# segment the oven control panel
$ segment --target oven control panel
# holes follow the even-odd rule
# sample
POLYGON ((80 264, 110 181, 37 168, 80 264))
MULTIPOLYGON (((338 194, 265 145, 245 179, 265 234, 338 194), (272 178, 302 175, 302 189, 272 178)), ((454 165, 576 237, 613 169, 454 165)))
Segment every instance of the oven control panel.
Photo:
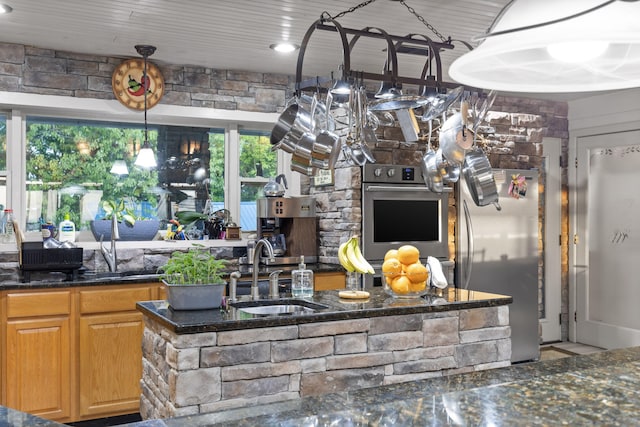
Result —
POLYGON ((372 183, 385 183, 408 184, 420 184, 424 185, 421 169, 420 167, 403 165, 379 164, 370 164, 368 163, 363 166, 363 182, 372 183))

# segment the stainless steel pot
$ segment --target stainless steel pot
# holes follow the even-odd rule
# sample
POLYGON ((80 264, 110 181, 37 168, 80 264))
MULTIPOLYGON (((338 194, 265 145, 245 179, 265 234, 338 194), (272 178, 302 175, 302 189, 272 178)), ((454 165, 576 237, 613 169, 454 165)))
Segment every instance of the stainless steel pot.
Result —
POLYGON ((303 133, 311 128, 311 114, 296 102, 287 107, 279 117, 271 133, 270 141, 272 145, 277 145, 294 129, 301 133, 303 133))
POLYGON ((493 203, 497 210, 501 210, 498 192, 492 169, 488 159, 482 150, 479 147, 475 147, 466 153, 462 171, 465 181, 473 200, 477 206, 486 206, 493 203))
POLYGON ((430 146, 422 159, 421 166, 423 178, 427 187, 428 187, 431 192, 442 193, 443 189, 443 182, 442 177, 439 173, 437 166, 437 161, 436 152, 432 150, 430 146))

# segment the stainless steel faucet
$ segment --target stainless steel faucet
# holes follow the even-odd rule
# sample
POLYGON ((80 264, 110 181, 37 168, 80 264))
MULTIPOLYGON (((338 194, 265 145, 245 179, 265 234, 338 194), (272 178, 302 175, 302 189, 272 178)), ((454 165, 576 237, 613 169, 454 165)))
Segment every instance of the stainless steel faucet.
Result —
POLYGON ((103 235, 101 236, 100 241, 101 247, 101 251, 109 267, 110 272, 117 272, 117 261, 116 240, 119 240, 118 222, 117 217, 114 212, 112 215, 111 232, 111 241, 110 250, 106 248, 103 242, 103 235))
POLYGON ((235 302, 237 299, 237 282, 240 277, 241 277, 241 273, 239 271, 235 271, 231 273, 230 272, 230 277, 229 294, 227 300, 230 302, 235 302))
POLYGON ((263 238, 257 241, 254 248, 253 259, 253 266, 251 288, 251 292, 250 290, 252 300, 258 300, 260 297, 259 293, 258 278, 258 274, 259 266, 261 259, 261 254, 264 247, 267 251, 268 257, 269 260, 273 261, 275 258, 273 247, 268 240, 263 238))

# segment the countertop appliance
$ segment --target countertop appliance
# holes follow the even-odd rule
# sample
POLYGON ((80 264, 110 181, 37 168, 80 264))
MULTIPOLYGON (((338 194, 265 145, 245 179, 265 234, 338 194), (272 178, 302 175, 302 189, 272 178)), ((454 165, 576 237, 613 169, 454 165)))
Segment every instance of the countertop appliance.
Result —
POLYGON ((442 193, 433 192, 426 186, 419 166, 379 164, 365 164, 363 168, 362 201, 362 219, 363 223, 361 247, 364 255, 377 272, 373 275, 364 275, 365 287, 382 286, 381 277, 381 267, 385 253, 389 250, 407 244, 415 245, 419 250, 422 262, 426 262, 428 256, 437 257, 441 262, 446 275, 450 276, 449 272, 453 266, 453 262, 449 261, 448 232, 448 217, 449 195, 453 190, 447 186, 442 193))
POLYGON ((468 289, 513 296, 513 303, 509 306, 512 344, 512 362, 534 360, 539 358, 538 308, 538 263, 539 259, 538 242, 538 170, 493 169, 501 210, 497 210, 493 205, 477 207, 462 176, 458 185, 458 214, 457 227, 458 245, 455 274, 457 287, 464 289, 468 282, 468 289))
MULTIPOLYGON (((301 196, 299 197, 269 197, 257 199, 257 239, 265 238, 269 240, 274 247, 275 259, 262 258, 261 262, 267 265, 276 265, 299 264, 302 255, 306 263, 317 263, 317 226, 315 198, 310 196, 301 196)), ((239 261, 242 264, 251 264, 252 258, 248 257, 241 257, 239 261)))

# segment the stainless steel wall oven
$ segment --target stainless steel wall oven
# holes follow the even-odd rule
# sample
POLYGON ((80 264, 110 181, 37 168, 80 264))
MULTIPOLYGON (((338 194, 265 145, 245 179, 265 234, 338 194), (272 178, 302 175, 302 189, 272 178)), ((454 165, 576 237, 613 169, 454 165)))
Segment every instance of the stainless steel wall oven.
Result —
POLYGON ((362 241, 362 249, 365 256, 377 271, 377 275, 365 277, 365 287, 380 285, 380 269, 385 253, 390 249, 409 244, 416 246, 420 251, 422 262, 426 261, 427 256, 433 256, 443 261, 449 260, 448 236, 448 199, 452 189, 447 187, 443 193, 432 193, 424 183, 420 167, 396 165, 367 164, 363 167, 362 202, 362 218, 363 222, 362 241))

